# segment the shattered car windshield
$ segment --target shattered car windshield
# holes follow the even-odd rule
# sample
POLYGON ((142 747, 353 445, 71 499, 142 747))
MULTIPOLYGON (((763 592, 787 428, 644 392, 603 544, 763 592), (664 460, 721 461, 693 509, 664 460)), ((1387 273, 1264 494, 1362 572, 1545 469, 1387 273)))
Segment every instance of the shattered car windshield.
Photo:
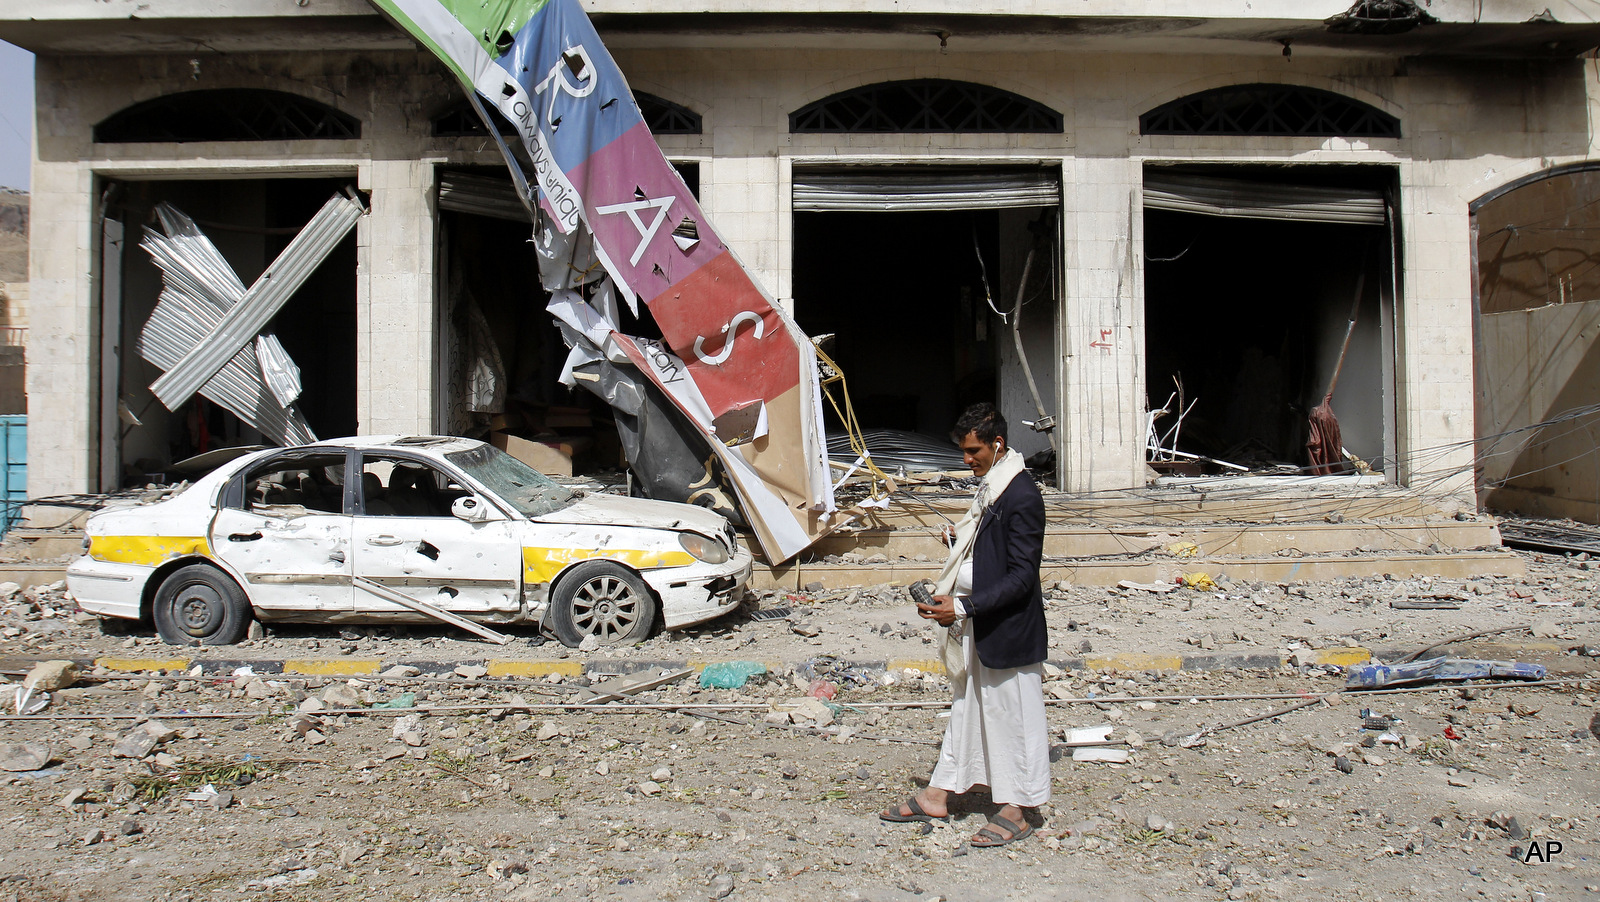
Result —
POLYGON ((446 459, 528 517, 536 517, 551 513, 572 503, 577 497, 575 492, 552 481, 512 456, 490 445, 482 445, 474 449, 447 453, 446 459))

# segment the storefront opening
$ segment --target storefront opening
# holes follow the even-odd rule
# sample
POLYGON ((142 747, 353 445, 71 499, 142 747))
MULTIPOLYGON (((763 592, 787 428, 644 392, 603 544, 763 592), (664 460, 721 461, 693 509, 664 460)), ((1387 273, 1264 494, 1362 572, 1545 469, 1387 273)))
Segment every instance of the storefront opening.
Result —
POLYGON ((1147 397, 1153 416, 1151 461, 1156 470, 1183 475, 1306 472, 1309 415, 1334 384, 1332 401, 1346 454, 1340 472, 1381 472, 1393 479, 1393 242, 1385 190, 1392 173, 1372 168, 1147 167, 1145 206, 1147 397))

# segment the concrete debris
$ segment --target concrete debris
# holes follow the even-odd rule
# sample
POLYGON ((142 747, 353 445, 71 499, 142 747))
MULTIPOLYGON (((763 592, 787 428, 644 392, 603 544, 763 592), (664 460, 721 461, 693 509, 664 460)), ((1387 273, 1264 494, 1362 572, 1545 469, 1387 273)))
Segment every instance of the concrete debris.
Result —
POLYGON ((154 751, 158 743, 156 737, 143 729, 135 729, 118 740, 113 751, 117 757, 140 759, 146 757, 154 751))
POLYGON ((23 681, 24 687, 43 692, 54 691, 70 687, 76 682, 80 675, 78 665, 73 661, 55 660, 43 662, 33 667, 23 681))
POLYGON ((324 690, 320 697, 321 701, 330 708, 343 708, 347 709, 363 707, 363 703, 357 691, 348 684, 341 683, 330 686, 324 690))

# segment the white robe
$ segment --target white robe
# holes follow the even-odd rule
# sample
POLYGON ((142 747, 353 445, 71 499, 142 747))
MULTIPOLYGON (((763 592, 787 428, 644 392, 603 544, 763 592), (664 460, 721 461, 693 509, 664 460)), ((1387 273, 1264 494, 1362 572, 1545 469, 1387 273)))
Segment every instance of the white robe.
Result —
POLYGON ((1042 663, 1014 669, 990 669, 978 659, 970 628, 962 641, 967 663, 966 681, 953 687, 954 698, 937 765, 929 782, 932 787, 962 794, 976 785, 988 785, 993 802, 1035 808, 1051 798, 1048 730, 1042 688, 1042 663))

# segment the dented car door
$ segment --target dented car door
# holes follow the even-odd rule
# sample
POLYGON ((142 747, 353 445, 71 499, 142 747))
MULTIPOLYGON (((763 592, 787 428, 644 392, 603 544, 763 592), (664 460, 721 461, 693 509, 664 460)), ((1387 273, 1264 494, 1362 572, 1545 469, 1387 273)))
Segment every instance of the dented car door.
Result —
MULTIPOLYGON (((502 614, 506 619, 520 611, 522 564, 520 529, 525 523, 502 518, 471 523, 450 513, 452 503, 468 493, 459 480, 422 459, 367 451, 360 460, 359 503, 353 522, 354 574, 457 614, 502 614)), ((355 600, 361 612, 398 612, 397 605, 358 589, 355 600)))
POLYGON ((319 449, 316 453, 294 452, 272 457, 241 474, 224 488, 209 536, 211 551, 241 579, 253 605, 270 620, 272 611, 341 613, 352 610, 351 517, 346 513, 345 486, 348 453, 340 449, 319 449))

